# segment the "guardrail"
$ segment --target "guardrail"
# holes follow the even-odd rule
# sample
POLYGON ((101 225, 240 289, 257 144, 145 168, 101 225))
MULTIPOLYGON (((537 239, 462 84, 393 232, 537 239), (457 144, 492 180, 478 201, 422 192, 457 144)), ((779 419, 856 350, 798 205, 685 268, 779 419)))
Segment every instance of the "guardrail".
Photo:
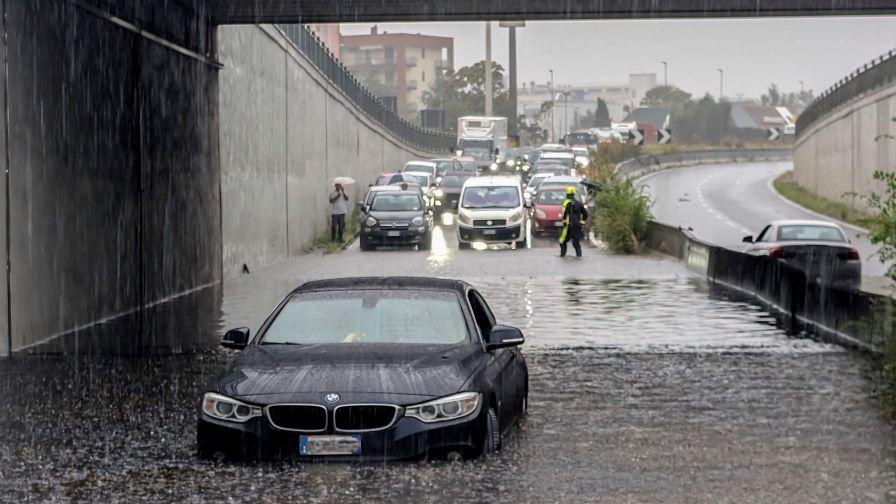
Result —
POLYGON ((356 79, 352 73, 334 57, 322 42, 304 25, 279 25, 279 27, 299 52, 303 54, 331 83, 339 89, 370 118, 381 125, 403 141, 425 150, 446 152, 452 150, 456 142, 453 135, 418 127, 406 121, 388 108, 356 79))
POLYGON ((778 318, 779 325, 791 335, 807 334, 847 347, 870 351, 876 351, 885 346, 888 338, 893 338, 892 314, 896 307, 895 299, 858 290, 827 285, 809 281, 803 272, 781 262, 764 257, 753 256, 698 240, 687 230, 651 221, 648 238, 650 248, 676 257, 687 262, 690 269, 704 276, 715 289, 722 289, 727 298, 740 298, 760 304, 778 318))
POLYGON ((860 67, 824 91, 799 115, 796 125, 797 136, 804 132, 815 122, 825 115, 851 100, 862 97, 869 92, 896 80, 896 48, 860 67))
POLYGON ((755 161, 786 160, 793 156, 790 148, 784 149, 726 149, 695 151, 687 151, 668 153, 656 155, 645 155, 625 161, 617 165, 616 172, 632 178, 640 177, 661 170, 685 165, 715 163, 755 161))

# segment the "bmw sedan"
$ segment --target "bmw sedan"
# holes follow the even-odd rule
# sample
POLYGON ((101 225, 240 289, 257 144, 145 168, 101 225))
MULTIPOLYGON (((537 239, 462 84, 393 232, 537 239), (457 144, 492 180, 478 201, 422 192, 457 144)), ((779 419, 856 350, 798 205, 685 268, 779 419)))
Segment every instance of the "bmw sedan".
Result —
POLYGON ((246 327, 226 332, 221 345, 242 350, 208 388, 198 407, 197 448, 201 458, 321 460, 387 460, 417 458, 470 458, 500 449, 502 437, 527 410, 528 370, 520 346, 525 339, 519 329, 498 324, 483 297, 468 283, 446 279, 389 277, 336 279, 309 282, 294 290, 281 302, 252 339, 246 327))

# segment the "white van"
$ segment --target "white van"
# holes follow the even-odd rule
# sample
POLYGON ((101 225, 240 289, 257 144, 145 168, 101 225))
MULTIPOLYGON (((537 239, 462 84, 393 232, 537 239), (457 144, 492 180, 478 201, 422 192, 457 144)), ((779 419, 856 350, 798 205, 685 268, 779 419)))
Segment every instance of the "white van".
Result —
POLYGON ((525 246, 527 221, 528 216, 525 207, 519 178, 514 176, 471 177, 464 184, 458 204, 457 235, 460 249, 469 248, 472 242, 498 243, 516 244, 518 249, 525 246))

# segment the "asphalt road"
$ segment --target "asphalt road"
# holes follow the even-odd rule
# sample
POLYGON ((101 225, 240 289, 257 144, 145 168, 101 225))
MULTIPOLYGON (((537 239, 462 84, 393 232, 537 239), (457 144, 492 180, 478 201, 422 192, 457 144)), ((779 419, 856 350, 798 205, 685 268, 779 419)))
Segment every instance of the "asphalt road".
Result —
MULTIPOLYGON (((769 221, 783 219, 829 219, 806 211, 781 197, 770 185, 774 178, 793 167, 791 162, 762 162, 693 166, 661 171, 641 179, 641 183, 648 188, 654 201, 653 212, 658 222, 692 228, 697 237, 712 243, 737 250, 743 249, 742 238, 746 235, 756 236, 769 221)), ((885 269, 874 255, 876 248, 861 229, 846 225, 842 226, 863 259, 863 276, 874 277, 883 276, 885 269)))
POLYGON ((208 328, 185 325, 183 331, 219 335, 223 328, 245 325, 255 328, 285 293, 304 280, 334 276, 403 274, 463 278, 480 288, 501 322, 523 327, 531 378, 529 416, 509 435, 501 452, 485 459, 455 464, 420 462, 381 464, 216 464, 195 459, 195 415, 198 397, 234 352, 215 347, 213 337, 198 352, 140 358, 27 355, 0 361, 0 502, 507 502, 711 503, 788 502, 896 502, 896 430, 882 415, 864 357, 827 344, 785 336, 771 316, 756 307, 714 293, 679 262, 666 256, 613 256, 589 247, 583 259, 560 259, 552 239, 536 240, 532 248, 457 251, 449 227, 443 229, 442 244, 427 252, 406 249, 360 252, 356 246, 338 254, 301 256, 225 283, 220 304, 186 310, 194 320, 210 320, 208 328))

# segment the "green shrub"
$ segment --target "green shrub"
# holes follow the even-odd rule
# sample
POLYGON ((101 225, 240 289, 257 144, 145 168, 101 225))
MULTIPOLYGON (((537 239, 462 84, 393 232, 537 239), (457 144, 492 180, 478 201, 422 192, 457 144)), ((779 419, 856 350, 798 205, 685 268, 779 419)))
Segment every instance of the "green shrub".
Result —
POLYGON ((596 216, 594 220, 594 231, 614 253, 640 254, 644 248, 646 242, 650 217, 650 200, 644 189, 636 186, 632 180, 624 177, 615 176, 608 179, 603 190, 596 196, 596 216))

